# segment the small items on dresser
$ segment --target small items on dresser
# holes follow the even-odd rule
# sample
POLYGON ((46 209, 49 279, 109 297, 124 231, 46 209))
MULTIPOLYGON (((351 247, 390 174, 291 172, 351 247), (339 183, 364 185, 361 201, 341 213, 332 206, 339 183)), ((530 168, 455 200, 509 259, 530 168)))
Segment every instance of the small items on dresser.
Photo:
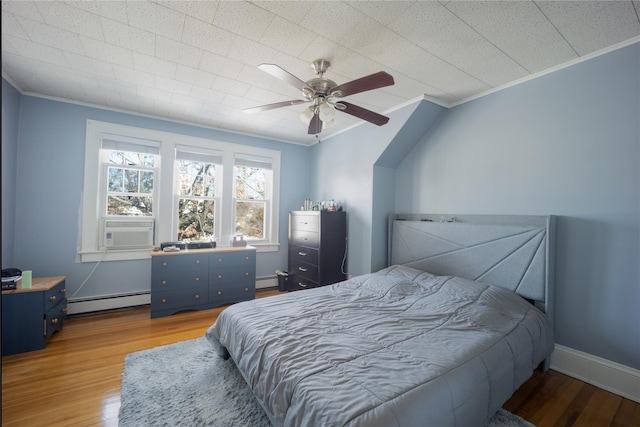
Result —
POLYGON ((243 235, 237 235, 236 237, 235 235, 231 243, 233 247, 246 247, 247 245, 247 241, 245 240, 243 235))
POLYGON ((318 201, 314 204, 310 199, 305 199, 304 203, 301 207, 300 211, 322 211, 339 212, 343 211, 343 206, 336 202, 335 199, 332 199, 324 201, 318 201))
POLYGON ((2 269, 2 290, 14 290, 17 288, 17 284, 22 278, 22 271, 16 268, 8 268, 6 269, 2 269))

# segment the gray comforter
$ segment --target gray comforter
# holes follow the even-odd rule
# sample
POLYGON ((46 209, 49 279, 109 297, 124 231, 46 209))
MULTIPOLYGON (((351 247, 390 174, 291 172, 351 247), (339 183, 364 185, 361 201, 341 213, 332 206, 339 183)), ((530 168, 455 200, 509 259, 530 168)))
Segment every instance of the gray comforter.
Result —
POLYGON ((484 426, 494 413, 531 374, 541 361, 550 355, 553 347, 552 327, 545 314, 511 291, 481 283, 453 277, 440 277, 404 266, 392 266, 379 272, 358 277, 330 286, 235 304, 224 310, 205 335, 222 355, 230 355, 275 426, 484 426))

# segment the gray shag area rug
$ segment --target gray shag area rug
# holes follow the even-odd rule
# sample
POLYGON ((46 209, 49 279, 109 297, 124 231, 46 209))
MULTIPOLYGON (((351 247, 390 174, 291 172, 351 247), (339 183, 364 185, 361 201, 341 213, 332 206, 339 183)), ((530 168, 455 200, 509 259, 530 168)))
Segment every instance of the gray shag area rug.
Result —
MULTIPOLYGON (((221 426, 266 427, 272 425, 231 359, 226 361, 218 356, 206 339, 204 337, 133 353, 126 355, 121 390, 121 406, 119 412, 119 427, 166 426, 221 426)), ((501 409, 490 421, 488 427, 536 427, 526 421, 501 409)))

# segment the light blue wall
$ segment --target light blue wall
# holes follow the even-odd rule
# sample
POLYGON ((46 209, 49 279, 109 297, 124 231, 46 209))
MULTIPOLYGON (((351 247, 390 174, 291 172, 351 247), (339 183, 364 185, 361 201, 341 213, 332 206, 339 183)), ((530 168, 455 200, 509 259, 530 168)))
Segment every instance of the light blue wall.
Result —
POLYGON ((16 202, 16 167, 19 131, 18 121, 20 108, 20 94, 2 78, 2 138, 1 142, 2 176, 2 269, 15 267, 14 255, 16 202))
POLYGON ((415 103, 388 114, 390 121, 383 127, 368 124, 361 125, 356 128, 321 142, 312 147, 311 164, 311 188, 310 195, 313 201, 334 199, 344 207, 347 212, 348 252, 348 274, 357 275, 372 272, 372 228, 374 183, 374 164, 406 123, 418 104, 415 103))
POLYGON ((407 212, 490 214, 558 214, 556 281, 556 343, 640 369, 640 166, 640 44, 635 44, 449 110, 430 130, 399 167, 396 174, 396 210, 407 212))
MULTIPOLYGON (((90 119, 146 128, 235 143, 262 147, 281 151, 281 194, 280 211, 286 213, 279 218, 281 251, 257 255, 257 277, 274 276, 277 268, 285 268, 287 264, 287 211, 294 209, 308 189, 309 148, 295 145, 127 114, 28 96, 21 96, 19 122, 20 130, 15 185, 17 214, 14 221, 15 239, 15 267, 33 270, 34 276, 67 275, 68 294, 72 296, 96 264, 77 262, 78 222, 83 184, 86 120, 90 119)), ((76 298, 150 290, 150 260, 114 262, 101 262, 76 298)), ((5 111, 13 109, 15 102, 6 106, 3 89, 3 142, 5 125, 5 111)), ((12 223, 3 200, 3 228, 12 223)), ((12 182, 3 178, 2 189, 10 189, 12 182)), ((6 119, 8 124, 18 117, 14 114, 6 119)), ((3 254, 5 239, 3 232, 3 254)))

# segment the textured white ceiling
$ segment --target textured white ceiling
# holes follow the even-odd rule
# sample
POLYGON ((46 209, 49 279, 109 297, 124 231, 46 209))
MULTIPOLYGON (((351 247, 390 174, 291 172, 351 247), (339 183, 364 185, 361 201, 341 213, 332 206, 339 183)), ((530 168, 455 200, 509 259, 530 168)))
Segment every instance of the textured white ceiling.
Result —
MULTIPOLYGON (((6 1, 2 1, 2 75, 22 92, 101 106, 308 145, 316 141, 298 116, 306 105, 296 105, 251 115, 242 113, 242 108, 295 99, 304 99, 296 89, 257 68, 258 63, 275 63, 304 81, 314 77, 310 62, 321 57, 333 63, 325 76, 339 84, 383 70, 393 75, 396 85, 344 98, 350 102, 383 114, 423 96, 447 107, 640 37, 640 1, 175 1, 6 1)), ((344 113, 336 113, 338 125, 322 132, 323 138, 357 124, 372 126, 344 113)))

